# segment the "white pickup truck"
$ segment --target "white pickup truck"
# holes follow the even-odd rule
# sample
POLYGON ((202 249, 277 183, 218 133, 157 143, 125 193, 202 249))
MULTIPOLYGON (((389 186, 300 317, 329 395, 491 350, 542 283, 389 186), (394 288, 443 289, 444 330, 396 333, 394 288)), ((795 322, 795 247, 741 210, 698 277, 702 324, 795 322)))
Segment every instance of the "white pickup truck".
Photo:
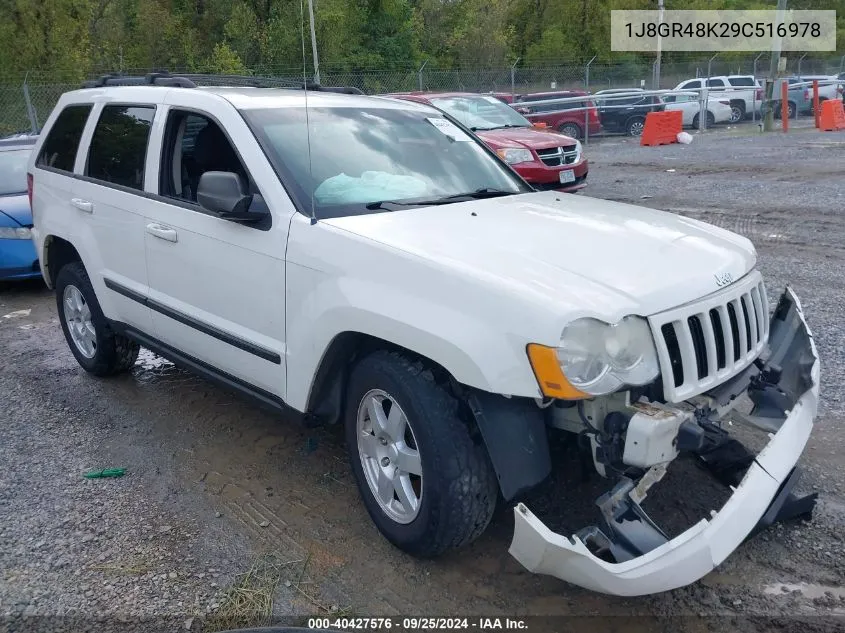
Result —
POLYGON ((34 235, 44 279, 56 292, 58 316, 71 353, 90 374, 107 377, 130 369, 142 345, 273 410, 294 415, 307 424, 343 424, 353 473, 369 516, 387 539, 413 556, 430 557, 470 542, 484 532, 498 503, 512 504, 516 523, 510 553, 528 569, 613 595, 649 594, 692 583, 721 563, 748 535, 777 519, 811 511, 813 498, 795 499, 796 463, 811 433, 819 396, 819 360, 799 302, 787 288, 772 313, 753 244, 740 236, 686 217, 587 197, 535 191, 468 130, 431 106, 392 99, 314 91, 196 86, 191 78, 157 74, 137 80, 107 78, 62 96, 40 135, 28 169, 34 235), (608 493, 599 498, 595 521, 571 536, 555 533, 520 500, 551 474, 550 435, 571 434, 596 472, 608 479, 608 493), (715 472, 730 499, 672 538, 646 514, 641 501, 682 455, 715 472), (747 450, 732 434, 739 428, 760 432, 762 451, 747 450))
POLYGON ((735 123, 743 120, 752 114, 760 112, 764 97, 762 87, 755 77, 748 75, 730 75, 728 76, 716 76, 708 78, 698 78, 685 80, 677 85, 675 90, 701 90, 706 88, 709 97, 728 100, 732 111, 730 122, 735 123))

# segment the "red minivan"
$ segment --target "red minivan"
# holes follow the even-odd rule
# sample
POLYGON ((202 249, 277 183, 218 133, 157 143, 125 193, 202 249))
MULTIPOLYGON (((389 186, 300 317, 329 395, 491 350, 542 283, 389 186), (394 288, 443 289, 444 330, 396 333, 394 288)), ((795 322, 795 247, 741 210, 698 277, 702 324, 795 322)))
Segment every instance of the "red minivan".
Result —
POLYGON ((415 92, 383 95, 432 105, 453 117, 469 128, 528 182, 537 189, 547 190, 574 191, 585 187, 589 163, 584 156, 580 142, 555 130, 538 129, 527 119, 495 96, 471 93, 426 93, 415 92))
POLYGON ((586 92, 579 90, 534 93, 519 95, 511 106, 518 108, 533 123, 541 122, 554 129, 574 138, 583 138, 585 125, 590 135, 597 134, 602 130, 596 104, 590 100, 545 104, 532 104, 532 102, 583 96, 588 96, 586 92))

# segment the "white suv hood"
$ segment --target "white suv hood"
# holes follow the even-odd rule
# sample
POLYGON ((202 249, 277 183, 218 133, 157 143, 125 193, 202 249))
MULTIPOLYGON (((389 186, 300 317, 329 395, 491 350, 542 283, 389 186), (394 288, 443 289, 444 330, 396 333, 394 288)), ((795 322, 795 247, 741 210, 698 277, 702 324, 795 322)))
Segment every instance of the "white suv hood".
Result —
POLYGON ((437 267, 453 268, 455 274, 470 274, 519 291, 547 294, 550 300, 565 303, 573 311, 612 319, 630 313, 648 315, 709 295, 733 280, 739 279, 754 267, 757 256, 750 241, 726 230, 674 214, 577 195, 545 192, 324 220, 328 224, 425 259, 437 267))

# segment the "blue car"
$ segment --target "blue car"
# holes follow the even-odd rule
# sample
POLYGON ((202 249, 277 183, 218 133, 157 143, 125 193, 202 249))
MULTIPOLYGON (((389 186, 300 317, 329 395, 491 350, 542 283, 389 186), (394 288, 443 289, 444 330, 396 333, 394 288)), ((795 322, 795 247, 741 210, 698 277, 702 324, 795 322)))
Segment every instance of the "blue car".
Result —
POLYGON ((36 136, 23 136, 0 140, 0 280, 11 280, 41 277, 39 265, 30 230, 33 224, 28 193, 27 164, 35 142, 36 136))

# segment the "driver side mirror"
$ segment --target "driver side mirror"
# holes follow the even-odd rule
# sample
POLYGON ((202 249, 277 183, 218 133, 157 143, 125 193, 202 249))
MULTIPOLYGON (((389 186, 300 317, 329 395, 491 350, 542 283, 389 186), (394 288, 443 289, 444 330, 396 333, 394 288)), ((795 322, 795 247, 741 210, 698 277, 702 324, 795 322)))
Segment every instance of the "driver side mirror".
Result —
POLYGON ((250 212, 249 208, 254 196, 247 193, 240 177, 233 172, 209 171, 202 174, 197 189, 197 201, 205 209, 215 214, 222 219, 244 223, 258 222, 264 218, 266 214, 258 212, 250 212))

